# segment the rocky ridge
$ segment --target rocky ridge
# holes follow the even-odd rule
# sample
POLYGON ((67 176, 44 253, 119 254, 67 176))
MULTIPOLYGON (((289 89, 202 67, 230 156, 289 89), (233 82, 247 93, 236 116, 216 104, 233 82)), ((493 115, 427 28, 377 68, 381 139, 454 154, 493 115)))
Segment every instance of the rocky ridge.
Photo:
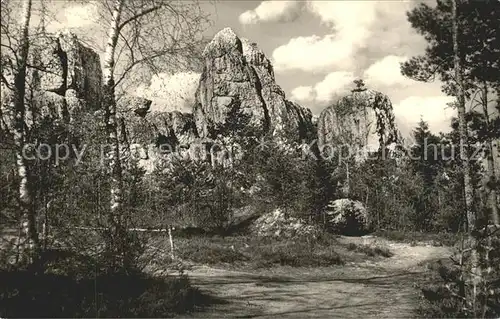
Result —
MULTIPOLYGON (((246 119, 239 129, 248 131, 257 136, 266 134, 292 142, 308 141, 314 139, 314 128, 311 111, 286 99, 285 93, 276 83, 272 63, 255 44, 246 39, 241 39, 229 28, 225 28, 215 35, 213 39, 206 47, 203 53, 204 65, 196 94, 192 113, 170 112, 149 112, 150 101, 139 98, 126 98, 120 108, 134 111, 135 116, 127 118, 127 127, 134 142, 145 146, 155 144, 168 144, 175 148, 180 147, 188 150, 192 144, 210 145, 220 132, 220 128, 231 121, 232 116, 246 119)), ((146 160, 150 156, 145 154, 146 160)))

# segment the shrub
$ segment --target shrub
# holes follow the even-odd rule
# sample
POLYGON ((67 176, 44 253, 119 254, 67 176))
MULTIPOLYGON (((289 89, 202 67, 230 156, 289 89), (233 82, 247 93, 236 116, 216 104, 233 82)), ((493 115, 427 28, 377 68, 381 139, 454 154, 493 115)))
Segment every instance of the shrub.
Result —
POLYGON ((268 267, 274 264, 277 264, 282 266, 303 267, 317 267, 337 265, 341 265, 344 263, 340 255, 330 246, 318 245, 314 243, 291 241, 285 241, 274 244, 263 245, 257 248, 255 259, 255 266, 259 268, 262 267, 268 267))
POLYGON ((449 262, 440 261, 432 268, 431 277, 428 284, 421 289, 425 300, 420 310, 425 317, 450 317, 473 318, 479 317, 486 318, 499 318, 500 312, 500 237, 496 234, 477 238, 477 247, 471 247, 477 251, 479 266, 482 275, 476 279, 476 290, 472 284, 473 278, 469 266, 471 256, 469 248, 458 250, 449 262))
POLYGON ((369 218, 367 210, 361 202, 343 198, 333 201, 328 205, 328 209, 325 214, 328 216, 327 223, 329 229, 335 232, 350 235, 362 234, 368 230, 369 226, 369 218))
POLYGON ((200 238, 191 238, 184 242, 178 241, 177 249, 179 256, 182 260, 189 260, 193 262, 209 264, 230 263, 234 263, 240 261, 245 261, 249 258, 233 248, 235 247, 222 241, 212 240, 205 237, 200 238))
POLYGON ((166 317, 178 313, 192 311, 199 305, 203 305, 203 296, 191 286, 187 277, 174 277, 154 278, 141 273, 129 274, 106 274, 80 279, 68 275, 46 274, 37 275, 23 271, 2 271, 0 275, 1 284, 0 291, 0 317, 166 317))
POLYGON ((258 268, 279 265, 297 267, 304 267, 327 266, 343 264, 341 256, 335 251, 334 246, 331 241, 309 241, 294 239, 275 239, 263 238, 231 237, 222 238, 213 236, 212 238, 206 237, 185 239, 187 240, 178 241, 177 248, 178 253, 181 259, 199 263, 203 263, 210 264, 248 262, 250 266, 258 268))

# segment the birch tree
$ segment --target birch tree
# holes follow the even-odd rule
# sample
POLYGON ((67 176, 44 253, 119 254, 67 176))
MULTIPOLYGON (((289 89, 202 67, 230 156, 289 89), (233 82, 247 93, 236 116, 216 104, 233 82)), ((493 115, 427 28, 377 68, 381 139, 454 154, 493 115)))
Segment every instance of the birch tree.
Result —
POLYGON ((2 55, 2 96, 2 113, 2 117, 6 128, 12 136, 15 152, 16 164, 19 183, 20 231, 19 241, 26 240, 23 244, 29 255, 29 262, 37 262, 39 255, 39 242, 36 224, 35 208, 33 202, 33 187, 28 169, 27 160, 23 154, 26 143, 26 130, 25 119, 26 107, 25 103, 28 56, 30 47, 29 34, 30 22, 32 14, 32 0, 23 0, 17 32, 10 30, 12 26, 2 22, 2 39, 8 39, 7 43, 2 43, 2 50, 8 50, 8 54, 2 55))
POLYGON ((125 213, 123 205, 123 168, 119 142, 117 100, 127 87, 162 71, 176 71, 180 69, 192 67, 192 62, 196 61, 197 53, 204 40, 201 34, 206 26, 207 20, 197 2, 152 0, 141 1, 133 0, 114 0, 95 5, 100 6, 100 18, 106 23, 100 24, 108 27, 103 65, 103 107, 110 151, 109 164, 111 183, 110 211, 109 220, 112 235, 118 239, 123 223, 123 217, 125 213))

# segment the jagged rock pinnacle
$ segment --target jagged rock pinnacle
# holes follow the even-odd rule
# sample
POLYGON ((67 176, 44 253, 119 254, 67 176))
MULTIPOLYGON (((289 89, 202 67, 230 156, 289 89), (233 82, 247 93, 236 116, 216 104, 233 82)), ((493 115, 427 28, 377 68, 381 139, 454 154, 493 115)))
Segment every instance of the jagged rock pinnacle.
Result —
POLYGON ((371 150, 385 146, 398 141, 399 133, 395 123, 394 114, 391 102, 386 95, 376 91, 364 88, 362 81, 356 81, 358 88, 352 91, 352 93, 339 99, 336 103, 325 109, 321 113, 318 120, 318 145, 350 145, 371 150))
POLYGON ((213 39, 204 50, 205 67, 201 76, 200 83, 196 95, 196 101, 193 111, 196 125, 201 137, 206 137, 213 134, 214 129, 224 124, 230 114, 236 113, 248 120, 247 126, 253 128, 255 132, 270 133, 274 136, 288 135, 295 140, 305 139, 311 129, 311 112, 290 101, 286 100, 285 94, 275 81, 273 68, 270 61, 256 44, 246 39, 240 39, 231 28, 225 28, 216 34, 213 39))
POLYGON ((227 27, 218 32, 206 47, 203 52, 204 57, 210 56, 211 57, 218 57, 236 50, 242 54, 243 53, 241 40, 231 28, 227 27))

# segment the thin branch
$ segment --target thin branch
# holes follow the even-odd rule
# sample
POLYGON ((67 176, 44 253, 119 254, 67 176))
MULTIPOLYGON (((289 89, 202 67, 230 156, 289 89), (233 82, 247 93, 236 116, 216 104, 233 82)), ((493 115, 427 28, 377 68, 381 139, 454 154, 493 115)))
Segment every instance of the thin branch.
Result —
POLYGON ((143 11, 135 15, 121 23, 118 27, 118 31, 119 31, 129 23, 145 15, 155 11, 161 8, 164 5, 159 5, 143 11))
POLYGON ((115 83, 114 87, 116 87, 125 77, 135 66, 141 63, 150 61, 151 60, 166 54, 168 52, 162 52, 134 61, 125 69, 120 77, 115 83))
POLYGON ((13 90, 13 86, 10 85, 8 81, 4 76, 3 74, 0 75, 1 77, 1 82, 3 82, 6 87, 10 90, 13 90))

